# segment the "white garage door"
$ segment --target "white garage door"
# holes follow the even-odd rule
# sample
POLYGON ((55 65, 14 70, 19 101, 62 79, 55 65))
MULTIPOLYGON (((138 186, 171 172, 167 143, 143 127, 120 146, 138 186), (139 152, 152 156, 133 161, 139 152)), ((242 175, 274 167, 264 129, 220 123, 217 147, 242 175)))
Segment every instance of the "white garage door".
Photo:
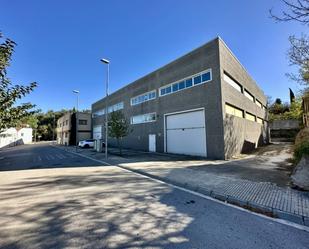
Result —
POLYGON ((102 137, 102 126, 98 125, 100 126, 94 126, 93 129, 93 139, 101 139, 102 137))
POLYGON ((205 121, 204 110, 199 110, 197 111, 192 111, 183 113, 167 115, 166 118, 166 152, 171 153, 202 156, 207 156, 206 149, 206 142, 205 121))

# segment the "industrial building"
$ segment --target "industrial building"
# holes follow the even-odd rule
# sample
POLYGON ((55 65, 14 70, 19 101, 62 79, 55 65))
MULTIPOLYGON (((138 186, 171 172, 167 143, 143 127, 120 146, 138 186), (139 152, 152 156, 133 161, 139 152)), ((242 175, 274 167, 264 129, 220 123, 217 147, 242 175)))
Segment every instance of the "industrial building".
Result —
POLYGON ((67 112, 61 117, 57 120, 57 130, 56 128, 57 136, 57 142, 58 144, 67 145, 76 145, 76 140, 79 141, 89 139, 91 138, 91 130, 92 124, 91 113, 83 112, 79 112, 75 113, 71 112, 67 112), (78 133, 76 133, 76 126, 77 124, 78 133), (78 120, 76 123, 76 115, 78 120), (77 139, 76 137, 77 134, 77 139))
MULTIPOLYGON (((221 38, 219 37, 211 41, 147 75, 122 88, 108 96, 108 112, 121 110, 130 122, 133 130, 122 142, 124 147, 140 150, 201 156, 216 159, 226 159, 238 154, 251 150, 260 145, 268 143, 267 99, 265 95, 221 38)), ((104 135, 105 97, 92 105, 93 129, 93 138, 98 139, 104 135)), ((110 139, 111 145, 116 145, 116 140, 110 139)))

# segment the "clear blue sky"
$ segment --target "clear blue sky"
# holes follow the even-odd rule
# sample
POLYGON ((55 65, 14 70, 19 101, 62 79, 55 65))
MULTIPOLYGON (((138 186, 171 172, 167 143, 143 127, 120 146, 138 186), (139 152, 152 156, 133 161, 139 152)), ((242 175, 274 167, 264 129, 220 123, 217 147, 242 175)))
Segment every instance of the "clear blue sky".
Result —
POLYGON ((288 87, 296 91, 298 86, 286 78, 285 73, 293 70, 288 64, 286 53, 289 46, 288 35, 309 31, 304 26, 294 23, 275 23, 269 16, 268 10, 273 7, 279 11, 281 7, 280 0, 261 0, 257 1, 239 0, 218 0, 214 1, 198 0, 158 0, 154 1, 138 0, 124 1, 82 0, 30 0, 26 1, 12 0, 1 0, 0 30, 7 36, 18 43, 9 72, 10 77, 14 83, 28 83, 36 80, 40 85, 31 95, 23 100, 34 102, 41 110, 71 108, 75 105, 75 98, 72 93, 73 88, 80 90, 80 105, 82 109, 90 108, 92 103, 104 96, 105 67, 98 61, 102 56, 111 59, 111 91, 114 91, 173 60, 220 35, 266 94, 288 100, 288 87))

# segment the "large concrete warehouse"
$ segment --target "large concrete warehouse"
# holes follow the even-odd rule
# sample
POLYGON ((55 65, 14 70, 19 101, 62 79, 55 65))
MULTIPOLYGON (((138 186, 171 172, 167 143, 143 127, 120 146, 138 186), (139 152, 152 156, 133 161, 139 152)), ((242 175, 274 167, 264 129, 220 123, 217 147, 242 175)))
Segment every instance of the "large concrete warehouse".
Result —
MULTIPOLYGON (((141 78, 111 94, 108 98, 109 107, 108 112, 121 110, 130 121, 133 131, 123 139, 123 147, 141 150, 201 156, 216 159, 226 159, 238 154, 252 149, 268 142, 268 128, 266 104, 267 100, 263 92, 249 75, 244 68, 226 45, 221 38, 217 38, 155 71, 141 78)), ((104 123, 105 103, 105 97, 92 105, 93 121, 93 138, 100 138, 104 135, 102 127, 104 123)), ((116 145, 116 140, 110 139, 111 145, 116 145)))

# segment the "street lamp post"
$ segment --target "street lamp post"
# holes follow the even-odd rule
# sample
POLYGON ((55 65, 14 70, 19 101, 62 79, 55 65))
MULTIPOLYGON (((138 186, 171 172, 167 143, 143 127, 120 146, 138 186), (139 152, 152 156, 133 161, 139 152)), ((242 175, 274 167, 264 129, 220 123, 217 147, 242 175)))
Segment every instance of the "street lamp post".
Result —
POLYGON ((52 137, 53 141, 52 144, 54 144, 55 134, 55 115, 54 113, 53 120, 53 139, 52 137))
POLYGON ((109 69, 110 61, 106 59, 102 58, 100 61, 106 64, 107 64, 107 72, 106 85, 106 89, 105 106, 105 159, 107 159, 108 155, 108 95, 109 77, 109 69))
POLYGON ((73 93, 76 94, 77 98, 76 113, 76 118, 75 116, 76 120, 76 125, 75 123, 76 127, 76 135, 75 133, 76 137, 76 151, 78 151, 78 116, 79 100, 79 91, 77 90, 73 90, 73 93))

